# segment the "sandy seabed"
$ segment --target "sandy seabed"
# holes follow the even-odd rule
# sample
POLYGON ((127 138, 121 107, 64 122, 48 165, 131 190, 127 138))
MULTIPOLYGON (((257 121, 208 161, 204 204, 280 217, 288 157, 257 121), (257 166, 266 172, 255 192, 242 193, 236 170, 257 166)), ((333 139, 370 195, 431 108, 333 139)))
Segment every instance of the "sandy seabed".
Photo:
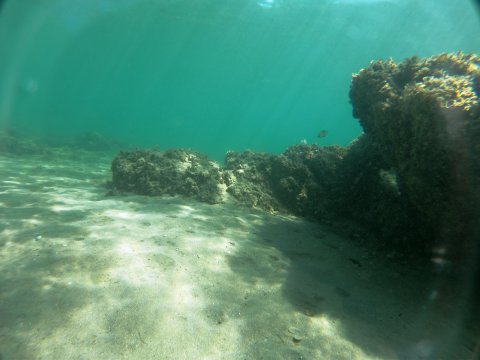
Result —
POLYGON ((323 226, 294 217, 276 216, 241 207, 232 202, 219 205, 210 205, 174 197, 162 198, 138 196, 104 196, 107 191, 103 185, 110 177, 110 158, 84 156, 74 160, 64 159, 48 160, 36 157, 0 157, 0 359, 371 359, 406 359, 428 354, 428 331, 442 325, 442 319, 429 319, 421 309, 428 300, 429 290, 420 285, 422 276, 414 270, 391 265, 388 260, 360 248, 323 226))

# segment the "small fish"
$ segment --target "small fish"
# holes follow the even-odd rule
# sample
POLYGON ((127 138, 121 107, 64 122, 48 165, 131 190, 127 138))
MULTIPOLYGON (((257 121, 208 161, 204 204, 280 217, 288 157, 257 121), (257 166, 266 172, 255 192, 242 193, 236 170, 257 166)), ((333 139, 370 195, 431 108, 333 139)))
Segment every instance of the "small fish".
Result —
POLYGON ((318 133, 317 137, 318 135, 318 139, 319 137, 320 139, 326 137, 328 135, 328 131, 326 130, 322 130, 318 133))
POLYGON ((347 259, 355 265, 359 267, 363 266, 362 265, 361 262, 353 258, 349 258, 347 259))

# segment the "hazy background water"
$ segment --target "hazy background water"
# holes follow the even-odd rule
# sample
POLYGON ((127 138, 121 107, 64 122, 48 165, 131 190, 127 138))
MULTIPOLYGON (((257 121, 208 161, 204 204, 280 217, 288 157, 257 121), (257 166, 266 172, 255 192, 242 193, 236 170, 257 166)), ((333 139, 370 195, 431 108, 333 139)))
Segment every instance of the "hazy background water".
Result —
POLYGON ((142 146, 190 147, 222 160, 224 151, 251 149, 260 151, 279 152, 303 139, 313 143, 346 145, 361 132, 358 122, 352 118, 348 95, 351 74, 364 67, 373 59, 393 57, 396 61, 413 55, 424 56, 453 51, 480 52, 480 25, 473 4, 467 0, 207 0, 200 1, 96 0, 16 0, 5 2, 0 15, 0 128, 11 127, 59 138, 85 131, 94 131, 142 146), (329 135, 320 141, 316 136, 321 129, 328 129, 329 135))

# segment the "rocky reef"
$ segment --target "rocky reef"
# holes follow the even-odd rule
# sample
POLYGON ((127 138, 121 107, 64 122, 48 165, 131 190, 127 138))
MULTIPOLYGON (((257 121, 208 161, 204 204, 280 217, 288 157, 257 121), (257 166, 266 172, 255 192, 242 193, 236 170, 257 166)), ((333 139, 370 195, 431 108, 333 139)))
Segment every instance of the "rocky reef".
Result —
POLYGON ((298 144, 277 155, 248 151, 227 153, 223 168, 209 160, 205 155, 186 150, 122 152, 112 163, 113 183, 117 190, 150 195, 180 195, 211 203, 221 202, 229 195, 241 204, 273 212, 293 214, 328 223, 339 219, 354 222, 378 237, 385 246, 418 253, 468 251, 468 239, 474 239, 479 217, 480 161, 480 115, 478 94, 480 90, 480 57, 457 53, 440 55, 424 59, 410 58, 399 64, 392 61, 376 61, 353 76, 350 93, 354 117, 358 118, 365 132, 348 147, 298 144))
POLYGON ((112 162, 113 184, 116 191, 150 195, 179 195, 210 203, 217 203, 223 201, 225 192, 241 204, 271 212, 287 213, 324 220, 330 216, 329 208, 334 199, 332 198, 335 181, 335 170, 346 150, 338 146, 324 147, 301 145, 289 147, 283 154, 275 155, 247 151, 239 153, 231 151, 226 154, 225 163, 223 168, 208 159, 206 155, 182 149, 174 149, 163 152, 149 150, 122 152, 112 162))
POLYGON ((135 193, 145 195, 181 195, 212 204, 222 202, 222 173, 219 165, 209 160, 205 155, 185 149, 172 149, 164 152, 153 150, 143 150, 128 152, 122 152, 116 156, 112 163, 112 181, 116 191, 135 193))
MULTIPOLYGON (((295 145, 278 155, 252 152, 227 152, 223 168, 209 162, 205 156, 182 150, 171 150, 164 153, 141 151, 120 154, 112 163, 113 183, 117 189, 150 195, 177 194, 212 203, 222 201, 227 193, 238 203, 272 212, 294 214, 325 223, 362 245, 371 249, 371 253, 400 261, 407 267, 418 267, 431 282, 423 291, 430 292, 424 306, 432 317, 438 311, 457 314, 449 325, 455 333, 460 329, 478 329, 479 318, 480 238, 480 57, 458 53, 439 55, 424 59, 413 57, 399 63, 391 61, 376 61, 353 76, 349 94, 354 114, 365 132, 348 147, 295 145)), ((462 330, 461 338, 471 330, 462 330)))
POLYGON ((258 153, 250 151, 240 152, 228 151, 225 157, 225 173, 224 177, 226 181, 227 191, 230 195, 242 204, 254 208, 258 208, 270 212, 287 211, 276 197, 270 184, 270 180, 272 173, 272 169, 271 165, 275 155, 263 153, 258 153))
POLYGON ((30 155, 47 154, 49 151, 47 147, 34 139, 30 137, 25 136, 18 132, 10 129, 6 129, 1 131, 0 132, 0 154, 21 155, 30 155))
POLYGON ((333 201, 333 191, 336 180, 335 171, 345 153, 345 149, 337 146, 320 147, 316 145, 299 144, 288 148, 285 152, 279 155, 260 154, 251 152, 236 153, 232 152, 227 154, 225 162, 225 169, 233 175, 233 180, 227 189, 236 199, 243 203, 270 211, 279 211, 321 220, 327 220, 331 215, 329 209, 333 201))
MULTIPOLYGON (((418 247, 415 243, 423 234, 422 227, 418 225, 419 219, 418 214, 400 191, 396 174, 386 163, 373 145, 369 137, 363 134, 346 149, 346 154, 339 165, 335 175, 336 183, 334 190, 336 201, 334 206, 330 208, 337 218, 350 220, 359 225, 367 232, 379 241, 374 245, 387 248, 390 250, 406 252, 418 247)), ((367 241, 372 241, 372 237, 367 241)))
POLYGON ((457 53, 439 55, 424 59, 412 57, 399 64, 390 61, 377 61, 353 76, 350 94, 354 117, 358 118, 370 145, 369 154, 377 154, 373 162, 379 171, 388 171, 394 176, 400 199, 410 209, 409 218, 421 228, 423 242, 417 242, 417 246, 423 246, 430 249, 435 246, 449 252, 463 248, 458 244, 474 236, 478 214, 480 171, 480 113, 478 96, 480 88, 480 60, 479 56, 457 53))
POLYGON ((95 132, 85 132, 78 134, 73 137, 67 135, 37 134, 33 134, 14 128, 0 129, 0 154, 25 156, 34 155, 43 155, 48 157, 63 156, 67 157, 73 154, 77 158, 80 154, 85 155, 88 153, 102 153, 107 155, 117 151, 128 147, 127 143, 107 137, 95 132))

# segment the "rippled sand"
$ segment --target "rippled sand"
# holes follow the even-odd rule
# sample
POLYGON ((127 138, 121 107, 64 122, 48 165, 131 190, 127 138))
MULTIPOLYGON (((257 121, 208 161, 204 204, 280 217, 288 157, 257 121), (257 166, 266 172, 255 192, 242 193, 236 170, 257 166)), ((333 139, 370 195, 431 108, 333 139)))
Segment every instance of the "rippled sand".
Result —
POLYGON ((178 198, 151 198, 139 196, 107 197, 104 184, 109 178, 109 158, 81 157, 76 160, 8 157, 0 158, 0 359, 381 359, 407 358, 429 350, 428 335, 422 343, 418 336, 438 327, 440 322, 418 317, 423 301, 428 305, 428 291, 408 279, 422 279, 415 271, 388 264, 386 260, 359 248, 324 227, 293 217, 275 216, 239 207, 232 203, 213 206, 178 198))

